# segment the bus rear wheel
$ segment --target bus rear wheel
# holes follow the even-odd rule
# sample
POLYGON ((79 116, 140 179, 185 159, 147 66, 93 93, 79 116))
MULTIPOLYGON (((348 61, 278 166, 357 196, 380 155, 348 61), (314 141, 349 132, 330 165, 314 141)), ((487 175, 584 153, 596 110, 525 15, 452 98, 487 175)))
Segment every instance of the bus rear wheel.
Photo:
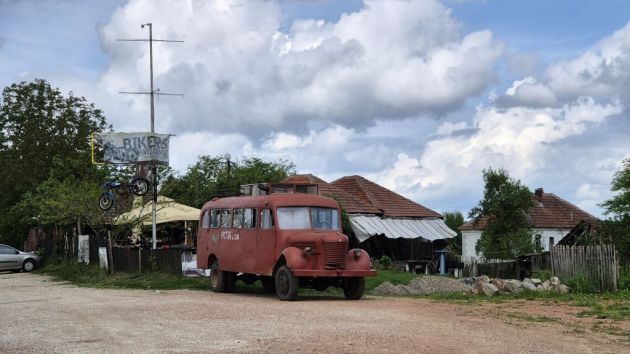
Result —
POLYGON ((345 297, 349 300, 357 300, 361 298, 364 292, 365 286, 365 277, 351 277, 349 278, 344 278, 342 281, 342 286, 345 297))
POLYGON ((229 291, 229 286, 231 282, 231 277, 229 272, 226 272, 219 269, 219 263, 215 260, 212 264, 210 270, 209 283, 209 287, 212 291, 221 293, 229 291))
POLYGON ((286 301, 292 301, 296 299, 298 294, 299 282, 298 278, 294 276, 291 270, 285 265, 283 265, 276 271, 275 278, 275 283, 276 293, 279 299, 286 301))

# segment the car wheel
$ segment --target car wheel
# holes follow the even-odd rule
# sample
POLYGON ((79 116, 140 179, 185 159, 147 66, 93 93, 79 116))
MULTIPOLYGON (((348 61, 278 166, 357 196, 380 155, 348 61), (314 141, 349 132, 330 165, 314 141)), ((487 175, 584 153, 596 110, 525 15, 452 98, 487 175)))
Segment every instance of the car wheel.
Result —
POLYGON ((28 259, 23 262, 23 264, 22 269, 26 272, 30 272, 34 270, 36 265, 34 260, 30 259, 28 259))
POLYGON ((294 301, 297 297, 299 282, 298 278, 294 276, 291 270, 285 265, 282 265, 276 272, 275 277, 275 281, 276 293, 279 299, 287 301, 294 301))

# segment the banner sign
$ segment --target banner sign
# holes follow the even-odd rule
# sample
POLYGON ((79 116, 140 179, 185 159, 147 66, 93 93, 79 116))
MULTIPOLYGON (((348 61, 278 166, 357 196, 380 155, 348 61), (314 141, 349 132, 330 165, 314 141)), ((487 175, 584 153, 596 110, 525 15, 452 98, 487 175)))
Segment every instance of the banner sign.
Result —
POLYGON ((131 133, 109 132, 98 135, 97 138, 104 151, 104 162, 114 164, 127 164, 152 163, 168 165, 169 159, 169 134, 161 134, 141 132, 131 133))

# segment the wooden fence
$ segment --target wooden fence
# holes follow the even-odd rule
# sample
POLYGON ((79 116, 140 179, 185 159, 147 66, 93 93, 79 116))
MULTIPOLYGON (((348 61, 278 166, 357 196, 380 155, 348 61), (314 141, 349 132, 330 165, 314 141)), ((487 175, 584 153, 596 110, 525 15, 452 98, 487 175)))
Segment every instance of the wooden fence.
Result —
POLYGON ((154 250, 133 248, 113 247, 112 251, 114 270, 116 272, 160 271, 181 274, 182 270, 182 249, 160 249, 154 250))
POLYGON ((583 276, 596 282, 600 291, 617 290, 618 272, 619 266, 616 249, 614 245, 595 245, 591 246, 554 246, 551 251, 551 266, 553 274, 563 280, 583 276))
POLYGON ((462 259, 463 266, 462 273, 463 277, 486 275, 492 278, 514 278, 516 274, 516 261, 512 260, 503 260, 497 259, 479 260, 472 258, 474 259, 462 259))

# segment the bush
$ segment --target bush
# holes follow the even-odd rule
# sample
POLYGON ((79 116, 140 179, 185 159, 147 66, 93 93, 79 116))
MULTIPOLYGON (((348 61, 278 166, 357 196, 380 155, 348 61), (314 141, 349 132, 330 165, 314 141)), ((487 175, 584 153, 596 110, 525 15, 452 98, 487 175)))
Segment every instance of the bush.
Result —
POLYGON ((549 280, 552 276, 552 274, 550 270, 540 270, 538 271, 534 271, 532 274, 532 278, 544 280, 549 280))
POLYGON ((582 274, 565 280, 562 282, 569 287, 574 293, 592 293, 599 292, 599 288, 597 283, 592 279, 587 277, 582 274))
POLYGON ((379 259, 379 263, 383 269, 388 270, 391 268, 392 260, 387 256, 383 256, 379 259))

